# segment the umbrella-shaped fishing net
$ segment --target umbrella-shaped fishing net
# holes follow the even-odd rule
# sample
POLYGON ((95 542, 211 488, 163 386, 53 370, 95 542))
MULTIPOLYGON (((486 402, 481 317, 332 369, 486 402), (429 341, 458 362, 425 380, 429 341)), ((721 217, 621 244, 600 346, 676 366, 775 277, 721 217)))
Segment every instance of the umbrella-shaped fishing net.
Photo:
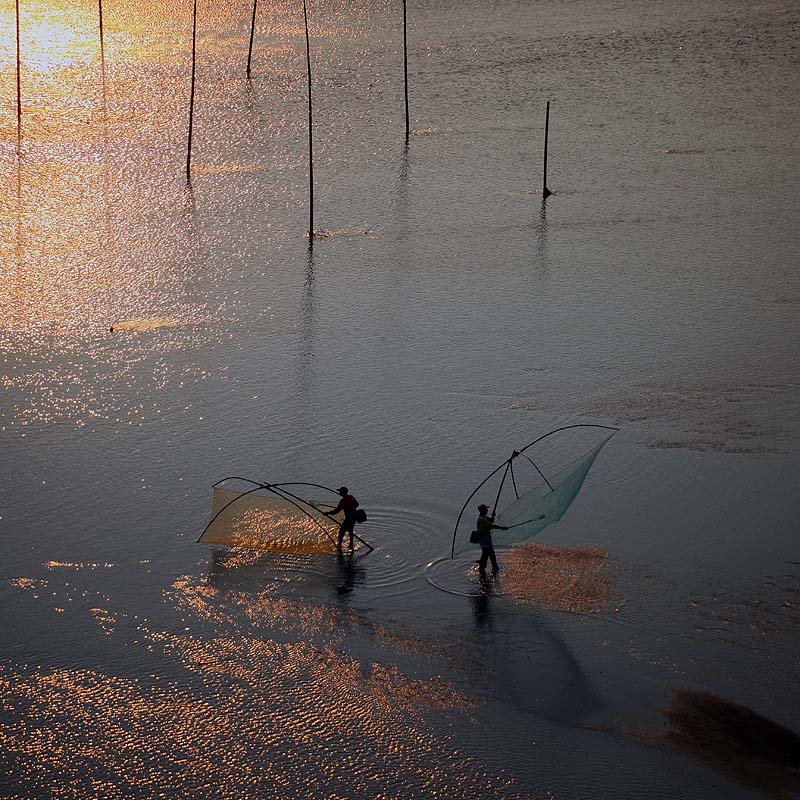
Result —
POLYGON ((495 515, 494 523, 509 530, 492 530, 492 542, 498 546, 507 546, 526 541, 548 526, 561 519, 576 496, 601 449, 617 429, 604 426, 574 425, 552 431, 519 450, 513 451, 512 455, 480 483, 466 501, 457 520, 453 537, 452 555, 468 546, 470 531, 474 529, 476 511, 467 508, 471 502, 488 495, 485 501, 495 515))
POLYGON ((227 478, 214 485, 211 520, 197 541, 201 543, 252 548, 299 554, 328 553, 336 552, 338 521, 325 516, 322 512, 332 510, 338 498, 332 489, 314 484, 296 483, 275 485, 263 484, 239 478, 227 478), (304 489, 331 496, 324 500, 314 500, 301 498, 296 492, 304 489))

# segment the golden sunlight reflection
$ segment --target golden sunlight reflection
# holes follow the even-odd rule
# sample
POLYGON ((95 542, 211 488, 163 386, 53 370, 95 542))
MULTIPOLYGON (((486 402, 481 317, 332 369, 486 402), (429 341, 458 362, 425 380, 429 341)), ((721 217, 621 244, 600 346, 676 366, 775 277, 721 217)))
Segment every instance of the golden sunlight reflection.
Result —
POLYGON ((21 790, 28 781, 47 786, 52 798, 85 796, 128 797, 144 792, 153 797, 179 794, 205 798, 227 796, 274 796, 287 790, 291 796, 375 796, 378 789, 390 796, 424 796, 521 798, 512 778, 492 773, 479 759, 461 753, 446 736, 434 734, 424 723, 431 710, 444 714, 467 713, 472 704, 437 680, 415 680, 379 663, 363 664, 325 648, 241 639, 200 642, 163 636, 154 637, 165 650, 174 650, 206 683, 201 696, 190 682, 137 681, 85 670, 66 669, 19 671, 3 665, 0 680, 5 709, 0 725, 0 745, 13 762, 21 790), (97 769, 100 764, 113 765, 113 769, 97 769))
POLYGON ((222 544, 297 554, 336 553, 332 522, 319 515, 312 518, 290 502, 278 498, 247 494, 215 487, 212 514, 213 521, 199 540, 203 543, 222 544))
POLYGON ((203 578, 184 575, 174 582, 168 598, 180 612, 220 626, 229 627, 243 614, 248 627, 294 635, 302 639, 324 634, 329 643, 342 643, 357 630, 392 652, 429 658, 461 670, 465 665, 463 655, 437 636, 426 636, 402 626, 381 623, 359 614, 349 607, 331 606, 280 596, 277 583, 258 591, 236 589, 238 583, 236 576, 242 571, 264 574, 268 568, 264 561, 270 557, 262 551, 251 549, 235 549, 214 553, 211 573, 203 578))
POLYGON ((596 548, 557 547, 538 543, 515 546, 503 556, 502 584, 503 592, 520 602, 554 610, 581 613, 598 613, 611 601, 610 580, 603 572, 608 553, 596 548))
MULTIPOLYGON (((96 636, 123 645, 126 658, 146 659, 136 679, 94 669, 46 668, 0 663, 0 746, 13 762, 13 789, 45 784, 52 798, 185 795, 199 798, 275 796, 277 786, 282 796, 375 796, 378 789, 388 797, 445 796, 460 799, 486 795, 509 800, 531 797, 513 776, 483 762, 481 746, 463 746, 452 733, 465 728, 479 736, 476 699, 425 666, 421 676, 406 662, 396 663, 396 652, 420 652, 420 642, 382 625, 366 626, 353 609, 328 608, 278 597, 275 586, 260 592, 222 591, 191 575, 180 576, 164 597, 173 619, 158 622, 116 609, 109 599, 75 585, 73 571, 111 565, 50 561, 51 582, 19 577, 13 585, 46 603, 62 623, 74 625, 88 613, 98 626, 96 636), (355 626, 386 644, 386 659, 344 652, 332 643, 351 643, 355 626), (61 574, 64 582, 60 588, 53 585, 61 574)), ((251 551, 229 551, 230 566, 256 564, 268 555, 251 551)))
MULTIPOLYGON (((86 66, 99 56, 99 25, 97 7, 88 4, 80 5, 49 0, 45 2, 20 3, 20 47, 24 70, 45 74, 51 73, 55 70, 86 66)), ((14 32, 16 26, 14 4, 7 4, 0 18, 3 29, 14 32)), ((4 50, 10 49, 6 40, 4 50)))

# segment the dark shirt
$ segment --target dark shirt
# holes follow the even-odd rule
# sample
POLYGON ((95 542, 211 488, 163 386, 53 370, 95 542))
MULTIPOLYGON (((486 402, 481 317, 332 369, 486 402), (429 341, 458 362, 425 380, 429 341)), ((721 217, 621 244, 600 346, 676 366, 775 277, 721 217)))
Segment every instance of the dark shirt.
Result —
POLYGON ((345 519, 353 519, 359 504, 355 497, 350 494, 346 494, 339 502, 336 508, 331 513, 332 515, 343 511, 345 519))

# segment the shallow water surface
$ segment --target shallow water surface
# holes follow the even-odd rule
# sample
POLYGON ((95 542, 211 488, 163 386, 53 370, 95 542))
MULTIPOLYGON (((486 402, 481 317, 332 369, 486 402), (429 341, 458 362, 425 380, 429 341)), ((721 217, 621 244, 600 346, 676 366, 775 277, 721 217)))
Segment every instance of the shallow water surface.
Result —
POLYGON ((798 363, 798 8, 784 0, 653 3, 449 2, 408 6, 411 135, 404 139, 402 8, 379 1, 309 3, 314 85, 315 239, 309 247, 305 51, 301 4, 258 3, 252 79, 244 77, 252 5, 237 1, 200 3, 191 182, 185 176, 192 10, 186 3, 105 2, 102 51, 97 4, 21 1, 18 116, 15 5, 0 7, 0 435, 3 462, 0 670, 0 793, 4 797, 561 798, 793 796, 797 765, 748 746, 748 725, 793 748, 800 721, 797 673, 800 578, 797 543, 798 363), (449 558, 456 515, 473 487, 513 451, 549 430, 578 422, 618 426, 565 517, 523 546, 499 549, 500 573, 481 577, 469 548, 449 558), (195 544, 213 511, 212 485, 226 476, 350 486, 370 516, 358 532, 376 548, 344 555, 287 545, 284 552, 195 544), (541 144, 545 102, 552 101, 547 200, 541 194, 541 144))

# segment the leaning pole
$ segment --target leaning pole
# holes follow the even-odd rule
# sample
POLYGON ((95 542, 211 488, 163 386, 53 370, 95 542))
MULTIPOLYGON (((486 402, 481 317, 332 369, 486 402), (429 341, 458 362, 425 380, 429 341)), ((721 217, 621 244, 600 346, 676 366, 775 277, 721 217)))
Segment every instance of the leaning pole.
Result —
POLYGON ((404 65, 404 84, 405 106, 405 135, 407 141, 410 134, 408 83, 408 69, 407 46, 407 0, 403 0, 403 43, 404 65))
POLYGON ((257 0, 253 0, 253 5, 249 40, 248 55, 246 71, 246 76, 249 80, 251 76, 251 65, 254 36, 255 24, 256 20, 257 0))
POLYGON ((190 93, 189 118, 189 126, 187 148, 186 171, 187 181, 190 180, 192 140, 195 90, 196 52, 197 3, 197 0, 194 0, 193 6, 192 45, 192 63, 190 93))
POLYGON ((15 0, 16 22, 16 77, 17 107, 18 139, 21 139, 22 107, 21 106, 21 56, 20 33, 20 19, 19 0, 15 0))
POLYGON ((303 0, 303 8, 305 31, 308 90, 308 132, 309 154, 309 237, 312 241, 314 237, 314 188, 313 165, 313 126, 312 103, 312 80, 310 56, 310 47, 307 8, 306 0, 303 0))
POLYGON ((543 184, 542 193, 544 198, 548 197, 551 193, 547 186, 547 168, 548 146, 549 126, 550 106, 550 102, 548 99, 546 109, 546 116, 545 129, 544 146, 543 169, 543 184))

